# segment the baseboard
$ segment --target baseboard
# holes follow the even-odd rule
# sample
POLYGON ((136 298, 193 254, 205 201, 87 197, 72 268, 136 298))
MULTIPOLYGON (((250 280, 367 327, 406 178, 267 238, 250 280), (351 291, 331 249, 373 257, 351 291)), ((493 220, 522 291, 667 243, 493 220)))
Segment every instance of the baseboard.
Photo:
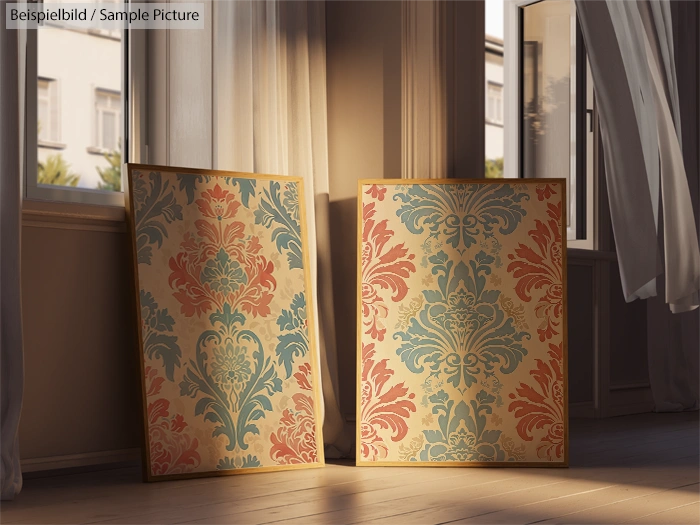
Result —
POLYGON ((640 402, 631 404, 610 406, 605 417, 614 417, 646 413, 652 413, 654 407, 653 403, 645 402, 640 402))
POLYGON ((603 417, 614 417, 618 416, 652 412, 654 405, 651 389, 643 384, 634 384, 632 385, 619 385, 609 390, 608 405, 603 417))
POLYGON ((22 471, 28 473, 63 469, 120 463, 134 463, 139 461, 141 456, 140 449, 136 448, 119 450, 105 451, 68 455, 37 458, 22 459, 20 462, 22 471))

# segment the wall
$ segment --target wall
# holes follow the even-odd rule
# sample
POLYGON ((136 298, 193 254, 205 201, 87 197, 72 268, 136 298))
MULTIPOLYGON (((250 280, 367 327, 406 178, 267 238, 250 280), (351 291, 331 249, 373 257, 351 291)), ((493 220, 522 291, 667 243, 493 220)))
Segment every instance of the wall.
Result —
POLYGON ((339 378, 340 401, 342 413, 350 414, 354 412, 356 317, 356 289, 357 180, 364 178, 400 178, 401 169, 401 2, 349 2, 339 1, 326 3, 328 124, 329 142, 330 224, 339 378))
POLYGON ((60 133, 52 147, 40 147, 39 152, 40 161, 51 155, 59 154, 71 165, 71 171, 80 175, 79 187, 95 188, 101 180, 96 168, 109 166, 97 144, 96 90, 101 89, 119 93, 122 87, 121 62, 121 41, 110 37, 96 35, 86 31, 76 31, 53 27, 45 27, 38 34, 37 42, 38 50, 37 72, 39 76, 57 81, 56 114, 59 121, 60 133), (79 61, 74 58, 80 56, 79 61))
POLYGON ((130 300, 129 265, 122 209, 108 217, 90 207, 36 205, 26 202, 23 217, 22 272, 25 349, 25 394, 19 434, 22 463, 26 471, 137 458, 140 439, 140 397, 130 300), (81 218, 72 215, 79 211, 81 218))
MULTIPOLYGON (((331 243, 341 409, 350 419, 354 418, 355 406, 357 289, 356 285, 357 183, 362 178, 400 178, 401 171, 401 2, 335 1, 326 5, 328 113, 331 243)), ((447 36, 453 43, 448 61, 448 172, 446 176, 467 178, 482 177, 484 170, 484 127, 483 108, 484 86, 484 21, 483 2, 454 2, 449 7, 454 31, 447 36)))

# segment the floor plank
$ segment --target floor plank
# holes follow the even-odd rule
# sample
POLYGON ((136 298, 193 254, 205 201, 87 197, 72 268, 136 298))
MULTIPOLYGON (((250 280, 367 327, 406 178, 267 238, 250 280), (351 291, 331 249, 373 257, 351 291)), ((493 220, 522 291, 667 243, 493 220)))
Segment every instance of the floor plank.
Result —
POLYGON ((562 524, 650 523, 700 524, 700 441, 697 413, 647 414, 599 420, 573 420, 571 426, 570 469, 374 468, 355 468, 349 461, 332 463, 321 469, 143 484, 137 467, 25 480, 25 488, 15 502, 3 502, 0 511, 0 522, 21 524, 56 523, 132 524, 136 523, 335 524, 436 524, 457 523, 562 524))

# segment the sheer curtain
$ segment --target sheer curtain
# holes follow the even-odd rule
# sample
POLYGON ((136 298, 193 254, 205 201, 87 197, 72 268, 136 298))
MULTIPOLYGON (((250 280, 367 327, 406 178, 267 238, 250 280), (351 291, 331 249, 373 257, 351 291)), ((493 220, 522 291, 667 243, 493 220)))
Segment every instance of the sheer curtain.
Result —
POLYGON ((271 174, 304 176, 311 257, 312 277, 317 286, 314 291, 318 332, 316 336, 319 351, 325 413, 323 431, 327 456, 348 455, 354 443, 353 432, 342 416, 339 406, 337 358, 333 308, 328 217, 329 198, 326 88, 325 3, 316 1, 238 1, 234 2, 214 2, 214 95, 217 107, 215 134, 217 168, 271 174))
MULTIPOLYGON (((697 134, 698 112, 694 112, 688 129, 682 130, 681 116, 687 117, 696 107, 697 99, 691 108, 681 108, 675 54, 688 51, 676 47, 671 2, 667 0, 643 1, 599 1, 577 0, 576 4, 590 61, 599 110, 611 215, 624 293, 627 302, 638 298, 651 298, 647 306, 647 333, 650 382, 656 411, 698 409, 698 385, 697 370, 700 345, 697 322, 700 288, 700 254, 697 229, 688 179, 698 184, 698 162, 688 164, 692 171, 686 172, 686 159, 692 159, 683 132, 697 134)), ((697 59, 691 72, 682 72, 693 84, 690 89, 698 97, 697 59)), ((697 15, 686 31, 686 37, 695 35, 699 28, 697 15)), ((696 135, 691 150, 698 150, 696 135)))
POLYGON ((21 208, 21 178, 23 163, 23 85, 26 34, 22 31, 6 29, 6 1, 0 2, 0 105, 0 219, 0 385, 1 418, 0 422, 1 486, 1 500, 13 499, 20 491, 22 486, 22 476, 20 468, 19 445, 17 436, 22 402, 24 376, 23 365, 20 272, 21 208))
MULTIPOLYGON (((656 411, 672 411, 697 409, 699 400, 700 340, 700 309, 672 315, 663 301, 661 289, 658 296, 649 300, 647 304, 647 336, 650 378, 656 411)), ((700 121, 700 91, 698 82, 700 70, 700 4, 694 0, 678 1, 671 2, 672 33, 676 70, 679 116, 683 133, 679 137, 683 151, 683 158, 696 216, 696 224, 700 226, 700 137, 698 133, 700 121)), ((663 278, 658 285, 663 286, 663 278)))
POLYGON ((628 301, 657 295, 656 277, 665 273, 665 299, 673 313, 694 310, 700 303, 700 250, 681 147, 681 124, 675 65, 670 1, 576 1, 589 58, 599 107, 612 221, 625 297, 628 301), (663 224, 663 247, 658 245, 659 201, 661 205, 663 224))
POLYGON ((447 176, 447 145, 448 135, 447 122, 447 3, 443 0, 428 1, 402 0, 402 6, 402 143, 402 178, 441 178, 447 176))

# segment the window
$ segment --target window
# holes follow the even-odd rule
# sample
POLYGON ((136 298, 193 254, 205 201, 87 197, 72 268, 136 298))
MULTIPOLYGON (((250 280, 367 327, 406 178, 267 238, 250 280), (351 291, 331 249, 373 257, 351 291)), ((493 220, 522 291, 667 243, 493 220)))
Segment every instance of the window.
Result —
POLYGON ((96 148, 106 151, 114 151, 118 149, 120 140, 122 104, 121 95, 117 93, 99 89, 95 92, 96 140, 96 148))
MULTIPOLYGON (((48 22, 36 30, 27 31, 27 105, 26 138, 27 150, 25 198, 121 206, 123 202, 121 166, 128 157, 125 116, 126 92, 128 64, 125 53, 127 35, 126 31, 111 32, 107 35, 94 31, 73 28, 59 23, 48 22)), ((50 9, 56 9, 63 1, 51 0, 50 9)))
POLYGON ((56 146, 60 141, 60 109, 57 91, 58 91, 57 82, 52 79, 39 78, 37 84, 37 92, 38 134, 39 146, 56 146))
POLYGON ((485 4, 485 125, 484 135, 485 151, 485 178, 502 178, 504 174, 504 121, 505 117, 504 106, 504 26, 503 11, 504 7, 503 0, 488 0, 485 4))
POLYGON ((505 104, 506 110, 516 117, 509 120, 506 112, 506 164, 507 176, 530 178, 567 178, 567 235, 570 247, 593 248, 593 189, 594 184, 592 154, 593 135, 592 126, 588 126, 588 116, 593 112, 593 93, 583 39, 578 25, 574 3, 569 0, 512 0, 507 3, 506 16, 506 57, 505 86, 509 90, 505 104))
POLYGON ((503 85, 494 82, 488 81, 487 90, 486 113, 486 118, 489 123, 500 125, 503 125, 503 85))

